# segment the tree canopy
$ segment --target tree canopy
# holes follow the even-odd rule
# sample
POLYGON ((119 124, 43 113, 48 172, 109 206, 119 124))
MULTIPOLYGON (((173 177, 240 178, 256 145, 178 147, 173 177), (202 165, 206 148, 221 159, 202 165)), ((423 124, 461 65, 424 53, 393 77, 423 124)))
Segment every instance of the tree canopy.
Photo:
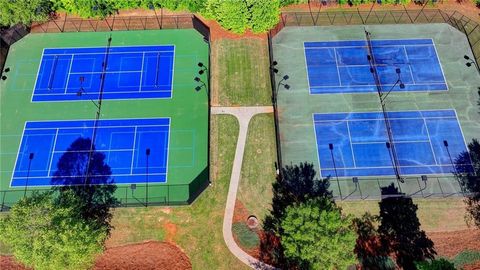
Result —
POLYGON ((353 251, 355 246, 356 235, 352 227, 352 218, 349 216, 343 216, 340 209, 331 201, 325 198, 311 199, 306 202, 290 206, 286 209, 286 215, 281 223, 282 233, 280 237, 285 256, 290 259, 298 262, 301 269, 345 269, 356 262, 353 251))
POLYGON ((18 23, 29 25, 33 21, 43 21, 47 20, 51 11, 52 11, 53 5, 52 1, 48 0, 16 0, 14 1, 0 1, 0 26, 9 26, 14 25, 18 23))
POLYGON ((416 269, 414 262, 421 261, 428 259, 433 259, 436 253, 433 242, 427 237, 425 232, 420 229, 420 223, 416 213, 418 207, 413 202, 411 197, 406 196, 401 192, 392 184, 382 188, 382 199, 379 204, 380 208, 380 212, 379 216, 380 224, 378 231, 381 236, 382 246, 386 251, 395 255, 397 264, 405 270, 416 269))
POLYGON ((103 243, 107 236, 107 231, 96 229, 94 224, 80 218, 75 214, 76 208, 72 205, 57 205, 51 192, 41 194, 36 193, 21 200, 13 206, 8 216, 0 221, 0 240, 10 245, 16 259, 24 264, 37 270, 48 269, 88 269, 92 264, 96 254, 101 253, 103 249, 103 243))

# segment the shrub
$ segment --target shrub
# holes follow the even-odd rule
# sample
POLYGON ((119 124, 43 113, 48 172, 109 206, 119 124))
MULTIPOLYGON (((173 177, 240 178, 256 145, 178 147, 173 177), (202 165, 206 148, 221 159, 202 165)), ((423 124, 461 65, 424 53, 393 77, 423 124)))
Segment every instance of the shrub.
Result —
POLYGON ((417 262, 415 265, 417 269, 418 270, 455 270, 455 268, 454 264, 447 260, 443 258, 439 258, 441 259, 437 259, 429 261, 417 262))
POLYGON ((257 233, 251 230, 244 222, 233 223, 232 228, 233 234, 235 235, 241 246, 250 249, 257 247, 259 246, 260 240, 257 233))

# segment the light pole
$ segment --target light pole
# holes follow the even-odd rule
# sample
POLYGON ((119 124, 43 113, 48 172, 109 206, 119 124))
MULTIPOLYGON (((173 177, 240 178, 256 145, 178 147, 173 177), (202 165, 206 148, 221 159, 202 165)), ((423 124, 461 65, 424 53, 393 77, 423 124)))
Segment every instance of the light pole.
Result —
MULTIPOLYGON (((456 176, 458 175, 458 173, 456 169, 456 167, 453 162, 453 160, 450 153, 449 149, 449 145, 447 140, 443 140, 443 144, 446 150, 449 157, 450 162, 452 166, 454 174, 456 176)), ((457 176, 456 178, 461 190, 462 194, 463 196, 464 194, 464 192, 463 187, 460 181, 457 176)))
POLYGON ((480 73, 480 69, 477 63, 467 55, 464 55, 464 59, 468 61, 468 62, 464 64, 468 67, 471 67, 472 65, 473 64, 476 68, 479 73, 480 73))
POLYGON ((26 197, 27 190, 28 186, 29 175, 30 173, 31 163, 34 157, 34 153, 30 153, 29 156, 29 162, 28 167, 26 180, 25 184, 24 197, 26 197))
POLYGON ((149 181, 148 177, 149 171, 149 160, 150 152, 150 148, 147 148, 146 151, 146 192, 146 205, 144 206, 148 207, 148 187, 149 181))
POLYGON ((337 184, 339 191, 340 199, 343 200, 343 199, 339 182, 338 174, 337 172, 336 165, 333 153, 333 144, 331 143, 329 143, 329 148, 331 155, 332 160, 334 168, 335 176, 336 176, 337 184))
POLYGON ((149 8, 149 9, 154 11, 157 22, 161 30, 163 27, 163 9, 161 5, 160 6, 161 14, 160 21, 159 21, 154 4, 151 2, 150 1, 149 8))

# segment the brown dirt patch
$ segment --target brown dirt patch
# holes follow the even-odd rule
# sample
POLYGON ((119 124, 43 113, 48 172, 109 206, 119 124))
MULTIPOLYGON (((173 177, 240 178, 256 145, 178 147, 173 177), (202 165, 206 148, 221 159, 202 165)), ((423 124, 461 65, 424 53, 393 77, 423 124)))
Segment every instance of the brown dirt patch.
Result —
POLYGON ((175 236, 177 232, 177 226, 173 223, 167 221, 164 225, 165 231, 166 231, 166 235, 165 239, 168 243, 169 242, 173 243, 174 241, 175 236))
POLYGON ((247 220, 250 215, 249 211, 246 208, 242 202, 237 199, 235 204, 233 220, 233 223, 237 223, 239 222, 246 223, 247 220))
POLYGON ((451 258, 455 257, 459 253, 465 250, 475 250, 480 251, 480 230, 468 229, 464 230, 445 232, 427 232, 428 237, 434 242, 436 250, 439 256, 445 256, 451 258))
POLYGON ((115 270, 140 269, 144 270, 155 269, 184 270, 193 268, 190 261, 186 254, 178 247, 170 243, 150 241, 142 243, 127 245, 113 248, 106 250, 97 260, 93 269, 99 270, 102 269, 115 270))
POLYGON ((12 257, 14 256, 0 256, 0 269, 5 270, 26 270, 30 268, 27 268, 21 264, 15 261, 16 260, 12 257))
POLYGON ((464 270, 479 270, 480 268, 480 261, 472 264, 465 265, 461 268, 464 270))

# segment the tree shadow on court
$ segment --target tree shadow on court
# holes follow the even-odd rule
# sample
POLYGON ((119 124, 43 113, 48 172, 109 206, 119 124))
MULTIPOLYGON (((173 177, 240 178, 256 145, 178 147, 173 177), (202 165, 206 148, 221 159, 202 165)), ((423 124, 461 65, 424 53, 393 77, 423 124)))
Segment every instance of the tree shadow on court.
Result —
POLYGON ((480 228, 480 144, 477 139, 473 139, 468 145, 468 152, 461 153, 455 160, 455 178, 458 180, 464 194, 464 201, 466 205, 467 214, 466 219, 468 225, 473 224, 478 228, 480 228))
POLYGON ((429 259, 433 259, 436 253, 433 242, 427 237, 425 232, 420 229, 420 223, 416 213, 418 208, 413 202, 412 198, 400 192, 393 184, 381 188, 382 199, 379 204, 380 208, 380 213, 378 218, 380 222, 378 230, 381 240, 381 244, 382 250, 388 254, 393 254, 398 265, 405 270, 416 269, 415 262, 422 261, 429 259))
POLYGON ((316 173, 312 164, 308 163, 301 163, 298 165, 288 165, 281 169, 281 174, 272 185, 273 192, 272 205, 270 212, 265 218, 263 222, 263 233, 260 245, 260 256, 261 260, 285 269, 294 269, 298 268, 298 262, 287 260, 283 254, 283 249, 281 245, 279 235, 281 235, 280 223, 285 216, 286 208, 294 204, 303 203, 310 199, 323 197, 333 201, 333 196, 331 191, 329 191, 330 182, 329 178, 323 179, 315 179, 316 173))
POLYGON ((105 156, 103 153, 96 151, 95 146, 91 144, 91 139, 79 137, 74 141, 60 158, 57 164, 57 170, 51 180, 52 188, 54 191, 58 192, 57 203, 63 205, 74 205, 79 217, 90 222, 98 229, 105 229, 109 234, 112 227, 110 222, 112 217, 111 209, 119 204, 119 202, 114 195, 117 186, 113 184, 112 172, 110 167, 105 162, 105 156))

